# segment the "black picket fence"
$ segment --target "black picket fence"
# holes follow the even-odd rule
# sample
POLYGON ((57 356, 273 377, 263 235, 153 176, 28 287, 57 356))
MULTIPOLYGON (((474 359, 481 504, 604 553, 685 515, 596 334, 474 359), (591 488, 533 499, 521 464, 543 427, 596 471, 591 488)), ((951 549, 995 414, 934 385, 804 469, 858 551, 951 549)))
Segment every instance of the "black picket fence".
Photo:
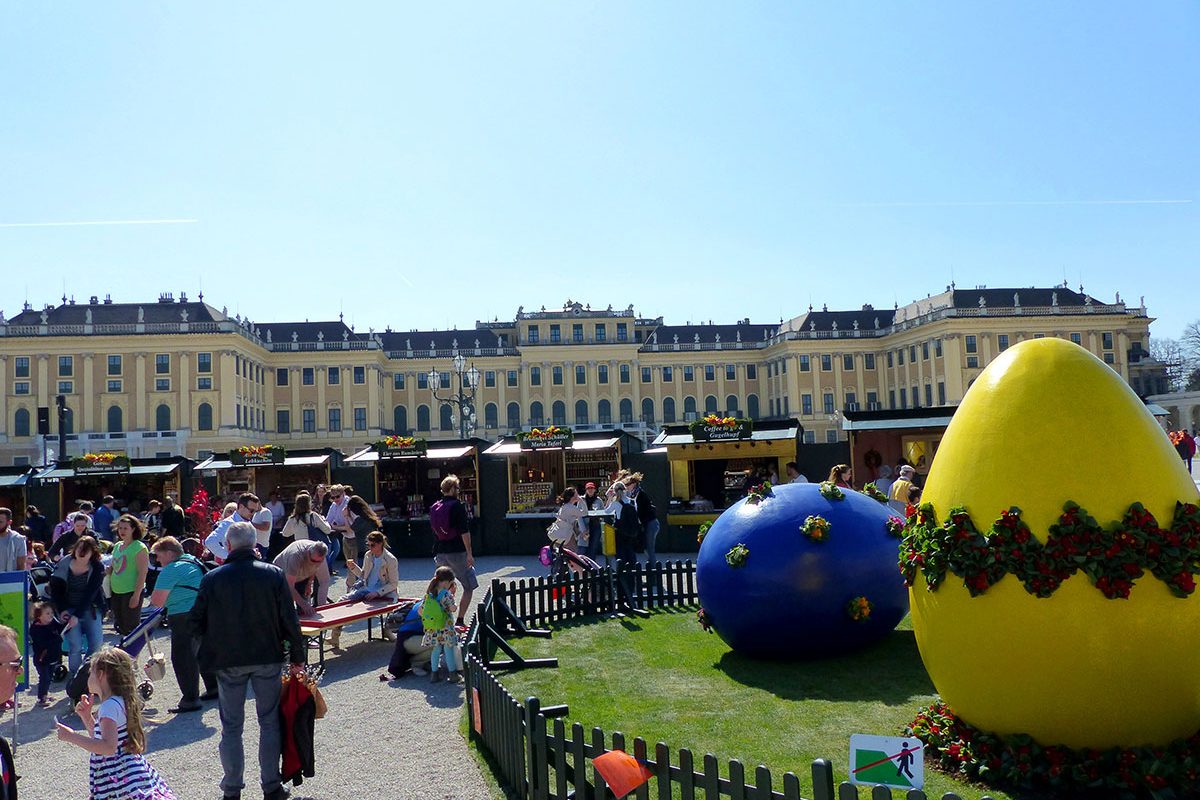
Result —
MULTIPOLYGON (((627 742, 623 734, 563 722, 568 706, 543 706, 538 698, 516 699, 495 675, 499 670, 557 666, 557 659, 523 659, 506 640, 515 636, 549 636, 550 632, 529 626, 561 623, 598 615, 620 613, 644 615, 651 609, 696 606, 695 566, 689 561, 650 565, 622 565, 564 577, 494 582, 477 609, 468 636, 466 666, 467 705, 472 739, 490 756, 502 785, 522 800, 606 800, 615 796, 590 762, 612 749, 628 752, 645 765, 654 776, 630 795, 637 800, 721 800, 803 800, 798 776, 789 771, 777 778, 764 766, 757 766, 748 777, 746 765, 736 759, 721 763, 712 753, 696 757, 688 748, 674 748, 661 741, 651 746, 639 737, 627 742), (498 649, 510 655, 510 660, 496 661, 498 649)), ((812 800, 890 800, 894 794, 885 786, 868 787, 836 782, 830 761, 818 758, 811 764, 812 800)), ((927 800, 924 791, 910 790, 900 795, 908 800, 927 800)), ((940 800, 961 800, 957 794, 946 793, 940 800)))

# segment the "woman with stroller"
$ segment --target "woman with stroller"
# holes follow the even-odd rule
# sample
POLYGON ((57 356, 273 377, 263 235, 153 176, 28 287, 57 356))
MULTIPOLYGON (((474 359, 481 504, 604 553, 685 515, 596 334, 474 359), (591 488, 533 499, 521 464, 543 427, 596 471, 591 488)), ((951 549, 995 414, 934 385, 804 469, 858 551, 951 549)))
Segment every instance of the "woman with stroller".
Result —
POLYGON ((102 621, 104 610, 103 584, 104 569, 96 539, 86 535, 78 539, 71 552, 60 560, 50 581, 51 601, 65 626, 64 633, 69 649, 69 669, 72 675, 78 670, 82 662, 83 638, 87 637, 87 654, 90 656, 99 650, 102 642, 102 621))

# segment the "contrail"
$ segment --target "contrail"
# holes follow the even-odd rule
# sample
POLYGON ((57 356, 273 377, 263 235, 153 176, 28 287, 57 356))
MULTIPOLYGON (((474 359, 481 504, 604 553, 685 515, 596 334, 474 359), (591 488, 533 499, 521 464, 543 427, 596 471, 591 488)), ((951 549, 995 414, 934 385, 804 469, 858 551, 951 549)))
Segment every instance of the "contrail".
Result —
POLYGON ((1097 206, 1120 205, 1174 205, 1191 204, 1195 201, 1189 199, 1104 199, 1098 200, 996 201, 962 201, 868 202, 831 204, 835 207, 974 207, 1026 206, 1097 206))
POLYGON ((189 224, 198 223, 199 219, 151 219, 149 220, 111 220, 89 221, 63 221, 41 222, 22 222, 0 223, 0 228, 64 227, 77 226, 102 226, 135 225, 189 224))

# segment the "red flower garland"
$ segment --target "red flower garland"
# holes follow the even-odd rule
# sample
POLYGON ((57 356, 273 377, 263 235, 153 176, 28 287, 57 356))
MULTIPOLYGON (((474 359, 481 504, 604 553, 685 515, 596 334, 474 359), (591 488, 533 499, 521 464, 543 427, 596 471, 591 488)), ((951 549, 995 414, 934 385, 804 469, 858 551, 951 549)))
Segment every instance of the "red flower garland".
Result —
POLYGON ((1165 583, 1177 597, 1187 597, 1196 590, 1195 574, 1200 573, 1200 510, 1193 504, 1177 503, 1171 528, 1161 529, 1154 517, 1139 502, 1131 506, 1121 522, 1103 528, 1077 504, 1068 501, 1057 522, 1049 527, 1045 545, 1035 538, 1015 507, 1003 512, 986 533, 978 530, 964 508, 953 508, 944 523, 938 525, 932 504, 922 504, 906 523, 899 564, 908 586, 912 586, 919 571, 925 578, 930 591, 936 591, 949 572, 959 577, 973 597, 982 593, 1008 574, 1014 575, 1033 596, 1048 597, 1068 578, 1080 571, 1109 599, 1127 599, 1136 581, 1148 572, 1165 583))

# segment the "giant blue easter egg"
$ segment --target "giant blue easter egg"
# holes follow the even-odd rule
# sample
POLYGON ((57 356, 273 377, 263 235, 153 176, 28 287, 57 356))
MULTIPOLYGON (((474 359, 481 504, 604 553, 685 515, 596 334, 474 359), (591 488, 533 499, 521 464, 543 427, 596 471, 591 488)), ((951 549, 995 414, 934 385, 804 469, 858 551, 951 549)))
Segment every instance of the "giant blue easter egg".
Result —
POLYGON ((757 502, 744 498, 719 515, 701 544, 697 564, 698 593, 704 613, 723 640, 739 653, 762 658, 808 658, 844 652, 876 642, 891 632, 908 610, 907 591, 897 569, 899 539, 887 528, 892 515, 886 505, 854 490, 843 489, 841 500, 824 496, 818 484, 781 485, 757 502), (803 529, 809 517, 827 522, 827 533, 822 539, 812 527, 808 536, 803 529))

